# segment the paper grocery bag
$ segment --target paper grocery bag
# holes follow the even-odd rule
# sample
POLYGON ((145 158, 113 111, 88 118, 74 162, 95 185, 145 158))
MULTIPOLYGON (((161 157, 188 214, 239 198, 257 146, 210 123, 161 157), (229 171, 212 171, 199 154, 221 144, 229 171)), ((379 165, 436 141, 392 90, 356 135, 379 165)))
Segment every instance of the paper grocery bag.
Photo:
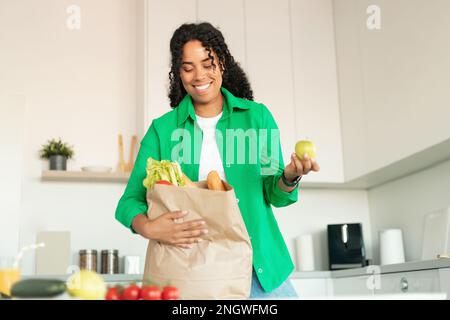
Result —
POLYGON ((187 210, 189 214, 175 222, 183 222, 201 218, 205 220, 209 233, 203 237, 203 242, 194 244, 190 250, 164 244, 153 240, 149 240, 144 273, 144 281, 149 280, 162 285, 169 283, 177 287, 180 292, 181 299, 244 299, 249 297, 250 293, 252 277, 252 249, 250 239, 238 206, 234 190, 229 184, 225 183, 226 191, 214 191, 207 188, 206 181, 195 182, 198 188, 172 186, 156 184, 147 192, 148 212, 148 218, 153 219, 169 211, 187 210))

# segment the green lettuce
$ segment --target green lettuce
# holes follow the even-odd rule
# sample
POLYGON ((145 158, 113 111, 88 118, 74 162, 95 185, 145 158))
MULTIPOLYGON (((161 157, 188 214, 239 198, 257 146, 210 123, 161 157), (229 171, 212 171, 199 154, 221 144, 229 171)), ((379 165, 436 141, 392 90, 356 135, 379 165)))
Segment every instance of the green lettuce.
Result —
POLYGON ((146 168, 147 176, 143 181, 143 185, 148 189, 152 188, 157 181, 164 180, 168 181, 175 186, 183 186, 185 185, 181 168, 178 162, 172 162, 165 160, 158 161, 150 157, 147 160, 147 164, 146 168))

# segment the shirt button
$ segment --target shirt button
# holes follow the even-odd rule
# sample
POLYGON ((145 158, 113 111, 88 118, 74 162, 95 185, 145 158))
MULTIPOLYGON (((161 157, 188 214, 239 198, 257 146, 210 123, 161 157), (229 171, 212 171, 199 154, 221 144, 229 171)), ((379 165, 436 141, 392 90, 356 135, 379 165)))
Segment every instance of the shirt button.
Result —
POLYGON ((226 164, 226 167, 229 168, 231 167, 231 164, 226 164))
POLYGON ((237 201, 238 204, 240 200, 239 199, 239 198, 236 199, 237 201))
POLYGON ((263 269, 262 268, 258 268, 258 273, 260 273, 260 275, 263 271, 263 269))

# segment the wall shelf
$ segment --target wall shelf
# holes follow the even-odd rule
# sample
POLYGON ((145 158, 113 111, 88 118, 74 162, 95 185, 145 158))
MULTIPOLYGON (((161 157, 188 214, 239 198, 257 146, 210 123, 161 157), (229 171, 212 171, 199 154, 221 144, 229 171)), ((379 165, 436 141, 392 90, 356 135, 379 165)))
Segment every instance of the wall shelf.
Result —
POLYGON ((125 183, 129 180, 130 173, 116 172, 96 172, 74 171, 63 171, 51 170, 47 170, 42 172, 42 176, 41 177, 42 181, 50 181, 87 182, 114 182, 125 183))
MULTIPOLYGON (((410 156, 393 163, 387 166, 371 172, 354 179, 340 183, 317 182, 309 181, 307 176, 300 183, 300 188, 309 189, 346 189, 367 190, 383 184, 418 172, 439 164, 450 159, 450 138, 444 141, 410 156)), ((68 181, 91 182, 114 182, 125 183, 129 180, 130 173, 115 172, 107 173, 101 173, 78 171, 42 171, 42 181, 68 181)))

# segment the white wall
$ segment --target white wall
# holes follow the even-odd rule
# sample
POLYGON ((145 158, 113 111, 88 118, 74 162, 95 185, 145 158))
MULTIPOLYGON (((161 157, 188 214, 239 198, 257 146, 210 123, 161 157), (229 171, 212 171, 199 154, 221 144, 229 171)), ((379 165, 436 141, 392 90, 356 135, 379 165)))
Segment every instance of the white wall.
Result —
POLYGON ((450 206, 450 161, 447 161, 428 169, 369 190, 369 201, 373 239, 372 241, 376 254, 374 258, 375 263, 379 263, 379 254, 378 231, 387 228, 401 228, 403 232, 406 261, 412 261, 421 259, 424 220, 426 214, 437 209, 445 208, 450 206))
MULTIPOLYGON (((81 29, 77 31, 66 28, 67 8, 73 1, 50 0, 32 1, 21 0, 13 1, 1 0, 0 8, 0 90, 8 94, 14 93, 25 96, 22 178, 22 208, 20 218, 20 246, 35 242, 36 232, 43 230, 68 230, 72 232, 72 250, 75 254, 80 248, 118 248, 121 254, 139 254, 145 256, 145 241, 133 236, 113 219, 115 206, 124 188, 124 184, 57 183, 40 181, 41 170, 47 164, 38 159, 37 153, 42 144, 52 137, 61 137, 75 146, 75 160, 68 162, 68 169, 78 169, 84 165, 100 164, 115 167, 118 161, 117 134, 123 133, 125 141, 125 148, 129 147, 129 139, 136 129, 136 3, 132 0, 80 0, 75 3, 81 7, 81 29)), ((23 273, 33 273, 33 255, 29 253, 24 260, 23 273)), ((11 248, 18 245, 11 243, 11 248)))
POLYGON ((25 101, 24 96, 8 95, 0 93, 0 144, 1 148, 0 155, 0 168, 2 168, 0 175, 0 256, 14 256, 17 254, 19 235, 19 220, 21 196, 22 178, 21 172, 23 157, 23 150, 22 146, 24 127, 23 120, 25 101))

